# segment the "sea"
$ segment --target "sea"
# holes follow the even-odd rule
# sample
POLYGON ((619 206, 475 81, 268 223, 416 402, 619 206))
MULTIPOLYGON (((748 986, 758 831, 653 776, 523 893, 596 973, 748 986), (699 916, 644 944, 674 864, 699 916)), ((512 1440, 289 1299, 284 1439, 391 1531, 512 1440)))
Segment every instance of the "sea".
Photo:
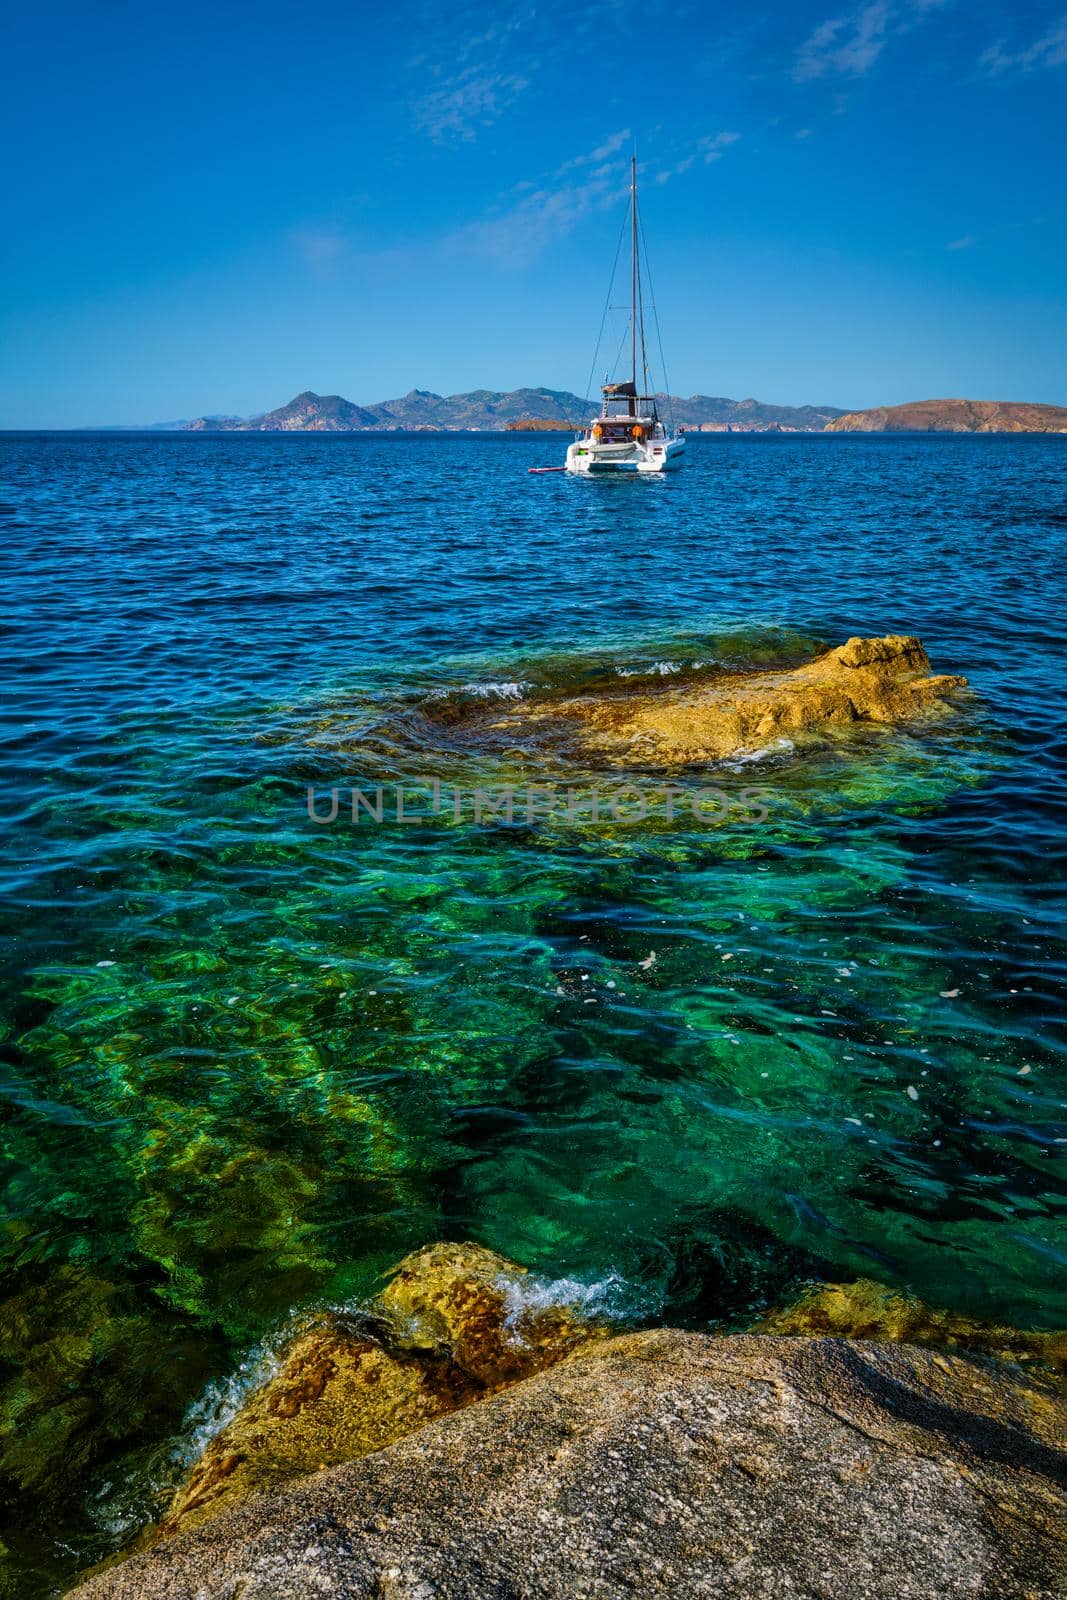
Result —
POLYGON ((359 1309, 404 1252, 439 1239, 473 1239, 530 1269, 536 1291, 630 1325, 745 1328, 813 1282, 867 1279, 957 1315, 1038 1330, 1067 1326, 1062 779, 1067 618, 1067 437, 742 435, 692 438, 685 471, 660 480, 583 480, 526 470, 561 462, 566 440, 549 436, 24 434, 0 435, 3 674, 2 1223, 0 1230, 0 1469, 8 1593, 44 1597, 123 1544, 164 1500, 202 1440, 248 1389, 293 1320, 322 1305, 359 1309), (781 738, 718 767, 670 774, 680 798, 667 815, 663 774, 634 763, 606 771, 550 739, 492 737, 494 706, 544 711, 561 696, 708 684, 725 671, 797 664, 853 635, 918 634, 936 671, 967 676, 950 714, 902 729, 863 727, 800 746, 781 738))

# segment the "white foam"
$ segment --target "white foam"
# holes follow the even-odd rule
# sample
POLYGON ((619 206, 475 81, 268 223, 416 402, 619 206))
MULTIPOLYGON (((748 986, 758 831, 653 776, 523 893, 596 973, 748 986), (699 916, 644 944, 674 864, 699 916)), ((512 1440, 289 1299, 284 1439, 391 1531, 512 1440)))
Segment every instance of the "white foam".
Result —
POLYGON ((508 700, 522 700, 529 685, 522 682, 500 681, 489 681, 487 682, 474 682, 463 685, 460 692, 470 694, 480 698, 508 700))
POLYGON ((614 671, 619 677, 626 678, 654 675, 665 676, 679 673, 682 669, 681 663, 665 660, 633 668, 615 667, 614 671))
POLYGON ((234 1370, 225 1376, 209 1383, 201 1395, 188 1407, 170 1459, 182 1471, 191 1467, 202 1454, 211 1440, 234 1420, 250 1396, 275 1374, 279 1365, 279 1348, 286 1341, 284 1335, 254 1346, 234 1370))
POLYGON ((137 1469, 115 1480, 103 1481, 89 1506, 95 1526, 118 1544, 158 1515, 163 1496, 174 1489, 203 1453, 212 1439, 235 1418, 249 1397, 278 1370, 279 1353, 292 1329, 287 1329, 254 1347, 228 1376, 210 1382, 199 1397, 188 1406, 179 1433, 159 1450, 147 1475, 137 1469))
POLYGON ((446 700, 458 695, 465 695, 483 699, 496 699, 514 701, 523 699, 531 686, 527 682, 491 681, 482 682, 476 681, 457 686, 433 688, 426 697, 430 701, 446 700))
POLYGON ((789 757, 795 750, 795 744, 790 739, 783 737, 773 741, 768 745, 751 752, 738 752, 722 763, 731 770, 738 770, 749 765, 758 764, 771 759, 789 757))
POLYGON ((509 1341, 520 1346, 525 1343, 524 1324, 546 1310, 563 1309, 573 1311, 582 1319, 625 1322, 656 1309, 649 1302, 649 1293, 611 1269, 604 1277, 590 1281, 567 1277, 548 1279, 532 1273, 520 1276, 502 1275, 497 1283, 504 1293, 504 1329, 509 1341))

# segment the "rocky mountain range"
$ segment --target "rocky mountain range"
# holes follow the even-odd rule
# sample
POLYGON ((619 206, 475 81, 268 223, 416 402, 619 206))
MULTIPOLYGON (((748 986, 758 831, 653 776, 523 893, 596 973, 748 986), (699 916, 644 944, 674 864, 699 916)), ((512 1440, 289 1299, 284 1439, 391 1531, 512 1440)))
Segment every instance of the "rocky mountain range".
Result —
MULTIPOLYGON (((401 398, 363 407, 338 395, 323 396, 306 390, 285 405, 251 418, 204 416, 185 425, 192 431, 316 431, 337 432, 375 430, 491 431, 504 429, 521 421, 568 424, 585 422, 597 405, 570 392, 538 388, 522 388, 507 392, 480 390, 444 397, 428 391, 413 390, 401 398)), ((768 405, 749 398, 741 401, 698 395, 670 398, 676 423, 690 428, 708 424, 753 427, 777 425, 791 428, 822 429, 831 420, 844 414, 841 408, 808 406, 796 407, 768 405)), ((668 396, 659 396, 662 408, 667 409, 668 396)))
MULTIPOLYGON (((416 389, 397 399, 362 406, 343 397, 304 391, 282 407, 247 418, 209 414, 189 422, 160 424, 155 427, 196 431, 329 432, 374 431, 496 431, 531 426, 539 430, 565 429, 588 420, 598 405, 573 393, 542 388, 521 388, 505 392, 483 389, 447 396, 416 389)), ((837 407, 807 405, 795 407, 696 394, 688 397, 657 395, 663 415, 673 413, 674 423, 689 429, 776 429, 842 432, 1067 432, 1067 407, 1036 403, 976 401, 963 399, 929 400, 849 412, 837 407)))

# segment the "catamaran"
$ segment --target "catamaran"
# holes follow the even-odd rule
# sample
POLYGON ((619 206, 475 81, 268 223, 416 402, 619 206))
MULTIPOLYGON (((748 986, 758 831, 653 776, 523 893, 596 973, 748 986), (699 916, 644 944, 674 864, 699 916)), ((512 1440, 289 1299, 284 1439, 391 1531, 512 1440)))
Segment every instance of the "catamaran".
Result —
POLYGON ((604 383, 600 414, 578 434, 566 453, 566 470, 573 473, 658 473, 677 470, 685 463, 686 438, 660 419, 656 395, 649 393, 648 365, 646 351, 636 164, 635 155, 631 159, 629 219, 631 240, 630 313, 629 323, 631 370, 629 381, 604 383))

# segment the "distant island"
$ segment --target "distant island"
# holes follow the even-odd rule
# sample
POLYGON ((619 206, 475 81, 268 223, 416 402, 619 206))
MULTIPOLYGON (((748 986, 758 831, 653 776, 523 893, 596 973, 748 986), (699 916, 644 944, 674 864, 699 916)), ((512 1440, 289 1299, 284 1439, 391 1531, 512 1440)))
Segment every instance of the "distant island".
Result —
POLYGON ((909 431, 987 433, 1067 433, 1067 407, 1036 403, 976 401, 961 399, 921 401, 848 413, 827 421, 826 432, 886 432, 909 431))
MULTIPOLYGON (((522 388, 510 391, 478 390, 447 396, 416 389, 399 398, 363 406, 340 396, 304 391, 282 406, 255 416, 205 415, 196 419, 154 424, 150 429, 107 428, 95 431, 293 432, 566 432, 589 422, 599 402, 548 388, 522 388)), ((852 411, 825 405, 788 406, 696 394, 686 397, 657 394, 660 410, 686 431, 703 433, 762 432, 849 433, 868 432, 1067 433, 1067 407, 1040 403, 937 399, 852 411)))
POLYGON ((565 421, 553 419, 533 418, 523 418, 511 421, 505 425, 507 431, 518 432, 540 432, 567 433, 575 430, 580 424, 574 421, 565 421))
MULTIPOLYGON (((340 396, 304 391, 282 407, 251 417, 204 416, 181 426, 190 431, 337 432, 368 431, 474 431, 517 430, 520 426, 535 430, 566 430, 576 422, 586 422, 599 404, 568 392, 536 387, 505 392, 480 390, 445 397, 428 391, 414 390, 398 399, 362 406, 340 396)), ((776 430, 823 431, 829 421, 844 414, 843 408, 824 406, 789 407, 766 404, 752 399, 736 400, 697 395, 686 398, 659 395, 661 409, 672 408, 676 424, 698 431, 751 431, 776 430)))

